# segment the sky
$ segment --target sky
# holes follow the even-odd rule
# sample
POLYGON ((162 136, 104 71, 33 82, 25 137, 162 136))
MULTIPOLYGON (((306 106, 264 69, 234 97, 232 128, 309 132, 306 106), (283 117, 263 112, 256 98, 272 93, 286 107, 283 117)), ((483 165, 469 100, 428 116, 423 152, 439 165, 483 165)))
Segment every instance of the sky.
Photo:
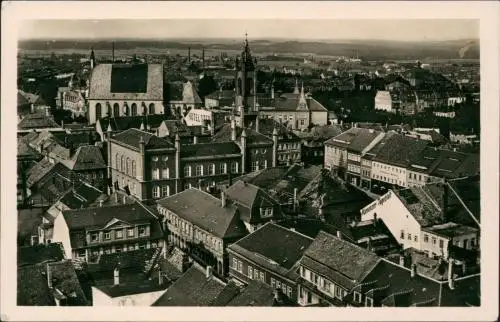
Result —
POLYGON ((146 20, 37 20, 23 21, 19 29, 19 39, 38 39, 127 38, 150 39, 187 38, 242 38, 247 31, 249 39, 283 38, 292 39, 348 39, 357 40, 362 39, 408 41, 432 40, 430 41, 479 38, 479 22, 475 20, 428 19, 382 20, 278 20, 274 19, 262 20, 190 19, 146 20))

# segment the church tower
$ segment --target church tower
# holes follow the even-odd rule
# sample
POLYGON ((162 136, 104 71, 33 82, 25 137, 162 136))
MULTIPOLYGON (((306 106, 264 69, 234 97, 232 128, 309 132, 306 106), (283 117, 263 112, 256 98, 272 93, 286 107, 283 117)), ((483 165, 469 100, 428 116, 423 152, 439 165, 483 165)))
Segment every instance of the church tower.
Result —
POLYGON ((96 66, 95 55, 93 49, 94 48, 91 48, 90 61, 90 68, 92 69, 96 66))
POLYGON ((242 50, 241 57, 236 57, 236 77, 235 81, 236 99, 236 108, 241 112, 241 124, 244 125, 244 114, 248 111, 255 111, 256 94, 257 84, 257 72, 256 67, 257 61, 252 57, 248 42, 247 35, 246 33, 243 51, 242 50))

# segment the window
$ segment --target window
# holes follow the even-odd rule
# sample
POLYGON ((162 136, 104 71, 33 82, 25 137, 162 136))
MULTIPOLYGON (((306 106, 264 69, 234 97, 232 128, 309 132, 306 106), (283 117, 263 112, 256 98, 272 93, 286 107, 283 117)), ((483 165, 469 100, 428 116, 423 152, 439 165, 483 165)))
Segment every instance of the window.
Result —
POLYGON ((342 299, 342 289, 340 287, 336 286, 335 289, 335 296, 340 299, 342 299))
POLYGON ((162 179, 169 179, 169 168, 163 168, 162 171, 162 179))
POLYGON ((121 159, 121 165, 120 169, 122 173, 123 172, 125 171, 125 165, 126 167, 125 162, 125 158, 122 154, 121 159))
POLYGON ((264 274, 261 270, 260 275, 260 280, 263 282, 265 282, 264 274))
POLYGON ((115 156, 115 161, 116 165, 115 165, 117 170, 120 170, 121 165, 120 162, 120 158, 118 154, 118 152, 115 156))
POLYGON ((132 161, 131 168, 132 177, 133 175, 135 178, 136 174, 136 163, 133 159, 132 161))
POLYGON ((211 175, 214 175, 215 173, 215 164, 211 163, 213 164, 210 164, 208 170, 209 168, 208 172, 210 172, 207 174, 211 175))
POLYGON ((300 125, 303 126, 305 125, 305 120, 303 119, 300 120, 300 125))
POLYGON ((158 168, 154 169, 152 171, 152 179, 154 180, 158 180, 160 177, 160 172, 158 168))
POLYGON ((155 107, 154 103, 151 103, 149 106, 149 114, 155 114, 155 107))
POLYGON ((98 119, 102 117, 102 107, 100 103, 97 103, 95 107, 96 113, 96 119, 98 119))
POLYGON ((404 230, 401 230, 401 233, 400 238, 403 239, 404 239, 405 234, 404 236, 404 230))
POLYGON ((146 227, 142 226, 141 227, 140 226, 138 230, 139 232, 139 236, 145 236, 146 234, 146 227))
POLYGON ((162 187, 162 196, 169 196, 170 194, 170 187, 167 185, 163 186, 162 187))
POLYGON ((373 299, 368 297, 366 297, 365 306, 370 307, 374 306, 373 305, 373 299))
POLYGON ((259 279, 259 273, 257 269, 254 269, 254 279, 257 280, 259 279))
POLYGON ((432 237, 432 244, 435 245, 436 245, 437 241, 436 237, 432 237))
POLYGON ((219 164, 219 172, 222 174, 226 174, 227 170, 227 165, 226 163, 223 163, 219 164))
POLYGON ((91 236, 91 241, 93 242, 98 241, 98 234, 96 233, 92 233, 91 236))
POLYGON ((196 176, 203 176, 203 166, 201 165, 196 165, 196 176))
POLYGON ((260 170, 259 169, 259 161, 253 161, 251 164, 251 170, 252 172, 260 170))
POLYGON ((137 114, 137 104, 135 103, 134 102, 131 106, 131 116, 136 116, 137 114))
POLYGON ((238 267, 237 265, 237 271, 241 273, 243 272, 242 267, 242 263, 239 259, 237 262, 238 267))
POLYGON ((106 240, 110 240, 111 238, 111 233, 109 232, 104 232, 104 239, 106 240))
POLYGON ((424 242, 427 243, 428 243, 429 239, 429 236, 426 234, 424 234, 424 242))
POLYGON ((276 288, 279 288, 277 289, 281 288, 281 282, 280 281, 276 281, 276 288))
POLYGON ((185 166, 184 169, 184 173, 185 177, 191 177, 191 166, 185 166))
POLYGON ((232 260, 232 265, 233 269, 237 269, 237 260, 234 256, 232 260))
POLYGON ((130 174, 130 160, 128 157, 126 160, 126 172, 129 176, 130 174))
POLYGON ((233 162, 231 165, 231 173, 236 174, 238 173, 238 162, 233 162))
POLYGON ((115 237, 116 239, 120 239, 123 238, 123 231, 121 230, 116 230, 115 233, 115 237))
POLYGON ((416 234, 414 237, 414 242, 418 242, 418 237, 416 234))
POLYGON ((159 186, 155 186, 154 188, 153 186, 153 198, 159 198, 160 196, 160 188, 159 186))
POLYGON ((81 257, 86 257, 86 251, 84 250, 79 250, 78 253, 78 257, 83 258, 81 257))
POLYGON ((289 286, 287 286, 287 293, 288 297, 290 297, 291 299, 292 293, 292 288, 289 286))
POLYGON ((267 160, 264 160, 262 163, 262 167, 263 169, 267 169, 267 160))
POLYGON ((444 241, 445 240, 441 239, 439 241, 439 248, 443 248, 444 246, 444 241))
POLYGON ((328 291, 330 291, 331 283, 324 279, 323 280, 323 288, 328 291))
POLYGON ((134 229, 132 228, 128 228, 127 231, 127 236, 130 237, 134 237, 134 229))
POLYGON ((271 278, 271 286, 274 290, 275 286, 275 284, 276 282, 274 278, 272 276, 271 278))
POLYGON ((251 278, 253 277, 253 268, 250 266, 248 266, 248 277, 251 278))
POLYGON ((411 234, 409 233, 408 233, 407 238, 409 240, 413 239, 411 238, 411 234))
POLYGON ((118 103, 114 103, 113 108, 113 117, 119 117, 119 105, 118 103))
POLYGON ((356 291, 354 291, 354 301, 358 303, 361 303, 361 299, 362 299, 361 293, 360 293, 356 291))

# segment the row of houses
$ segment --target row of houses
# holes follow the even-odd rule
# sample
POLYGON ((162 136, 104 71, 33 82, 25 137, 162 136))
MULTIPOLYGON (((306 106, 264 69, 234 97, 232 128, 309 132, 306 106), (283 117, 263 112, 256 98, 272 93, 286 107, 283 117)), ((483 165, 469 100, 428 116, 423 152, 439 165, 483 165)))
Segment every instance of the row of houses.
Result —
POLYGON ((378 188, 386 189, 392 187, 410 187, 432 182, 478 175, 479 171, 479 156, 475 154, 469 154, 436 148, 429 146, 429 141, 393 132, 384 132, 372 129, 358 128, 349 129, 325 142, 324 164, 326 168, 341 174, 351 184, 369 189, 378 188))

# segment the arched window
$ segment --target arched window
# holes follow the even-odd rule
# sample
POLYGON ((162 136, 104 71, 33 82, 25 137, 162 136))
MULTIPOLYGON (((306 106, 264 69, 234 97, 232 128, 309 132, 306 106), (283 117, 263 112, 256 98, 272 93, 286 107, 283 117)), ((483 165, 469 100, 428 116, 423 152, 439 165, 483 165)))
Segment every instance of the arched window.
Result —
POLYGON ((129 114, 129 107, 127 103, 125 101, 123 108, 123 114, 126 116, 130 115, 129 114))
POLYGON ((119 117, 119 104, 117 103, 116 102, 113 106, 113 117, 119 117))
POLYGON ((118 152, 115 156, 115 160, 116 166, 115 164, 116 170, 120 170, 120 158, 118 154, 118 152))
POLYGON ((102 107, 100 103, 97 103, 95 107, 95 110, 96 120, 101 118, 102 116, 102 107))
POLYGON ((135 103, 134 102, 131 106, 131 116, 136 116, 137 114, 137 104, 135 103))
POLYGON ((112 115, 112 108, 110 104, 109 103, 109 102, 106 103, 107 109, 106 116, 109 117, 113 116, 112 115))
POLYGON ((215 173, 215 163, 214 165, 213 163, 209 165, 209 175, 214 175, 215 173))
POLYGON ((196 165, 196 176, 203 176, 203 165, 196 165))
POLYGON ((136 175, 136 164, 134 160, 132 160, 132 170, 131 168, 132 176, 135 177, 136 175))
POLYGON ((238 173, 238 162, 233 162, 231 166, 231 173, 235 174, 238 173))
POLYGON ((191 177, 191 166, 188 165, 184 167, 184 176, 187 177, 191 177))
POLYGON ((149 114, 155 114, 155 107, 154 103, 150 103, 152 104, 149 104, 149 114))
POLYGON ((226 174, 227 172, 227 163, 223 163, 219 164, 220 170, 218 171, 222 174, 226 174))
POLYGON ((129 176, 130 174, 130 160, 128 157, 126 160, 126 172, 129 176))
POLYGON ((120 169, 123 173, 124 172, 126 164, 125 166, 125 158, 122 154, 121 159, 121 165, 120 169))

